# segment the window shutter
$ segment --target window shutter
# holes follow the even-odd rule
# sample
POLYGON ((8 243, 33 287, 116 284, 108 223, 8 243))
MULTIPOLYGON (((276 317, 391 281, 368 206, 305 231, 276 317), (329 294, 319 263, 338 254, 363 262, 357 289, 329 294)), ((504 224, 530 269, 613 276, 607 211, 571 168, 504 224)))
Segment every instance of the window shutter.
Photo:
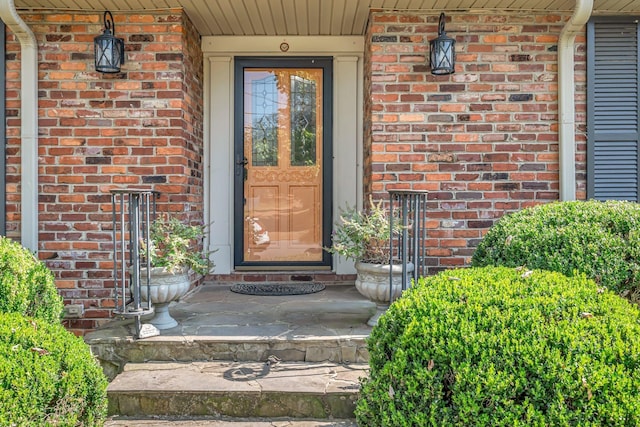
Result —
POLYGON ((588 124, 588 164, 587 191, 588 197, 603 200, 610 199, 638 201, 639 191, 639 144, 640 138, 639 127, 639 85, 638 23, 633 19, 615 20, 603 18, 594 18, 589 24, 587 30, 588 100, 587 104, 588 124))

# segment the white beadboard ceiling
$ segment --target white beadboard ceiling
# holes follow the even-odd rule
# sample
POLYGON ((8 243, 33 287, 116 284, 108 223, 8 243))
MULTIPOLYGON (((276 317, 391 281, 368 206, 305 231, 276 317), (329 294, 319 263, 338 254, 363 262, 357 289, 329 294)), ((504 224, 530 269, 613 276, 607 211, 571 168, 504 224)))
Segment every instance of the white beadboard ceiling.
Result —
MULTIPOLYGON (((363 35, 370 9, 383 10, 426 10, 436 13, 488 9, 507 9, 517 11, 569 11, 573 9, 576 0, 14 0, 17 10, 37 9, 58 10, 86 10, 130 13, 169 8, 184 8, 202 36, 225 35, 363 35)), ((594 14, 640 14, 640 0, 594 0, 594 14)))

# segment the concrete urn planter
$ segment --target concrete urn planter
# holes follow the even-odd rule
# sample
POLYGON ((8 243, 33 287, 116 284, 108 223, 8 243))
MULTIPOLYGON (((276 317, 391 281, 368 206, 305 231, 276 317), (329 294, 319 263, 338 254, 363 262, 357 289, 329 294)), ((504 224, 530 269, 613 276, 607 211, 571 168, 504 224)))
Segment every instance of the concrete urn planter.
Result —
POLYGON ((178 322, 170 315, 168 307, 170 303, 177 300, 188 292, 190 288, 189 269, 185 267, 172 273, 161 267, 151 267, 150 292, 147 291, 147 268, 141 268, 141 297, 144 301, 148 301, 149 293, 154 309, 154 315, 149 322, 160 330, 169 329, 177 326, 178 322))
MULTIPOLYGON (((376 304, 376 313, 366 322, 370 326, 375 326, 379 318, 386 310, 389 307, 391 295, 394 300, 401 296, 402 290, 402 265, 375 264, 356 262, 355 266, 357 273, 355 285, 360 294, 366 297, 376 304), (389 271, 392 267, 392 291, 390 291, 390 286, 389 271)), ((414 267, 412 263, 407 263, 407 273, 413 272, 414 267)), ((406 288, 410 287, 410 274, 407 280, 406 288)))

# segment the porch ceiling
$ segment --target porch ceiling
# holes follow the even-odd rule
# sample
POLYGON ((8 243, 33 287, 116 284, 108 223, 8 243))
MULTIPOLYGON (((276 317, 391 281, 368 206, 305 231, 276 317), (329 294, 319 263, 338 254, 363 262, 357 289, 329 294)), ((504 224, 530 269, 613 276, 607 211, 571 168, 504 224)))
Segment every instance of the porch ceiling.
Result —
MULTIPOLYGON (((108 9, 113 12, 137 12, 148 10, 170 8, 184 8, 202 36, 225 35, 364 35, 369 9, 398 10, 422 10, 451 12, 459 10, 508 9, 516 11, 572 11, 576 0, 335 0, 331 1, 325 0, 15 0, 16 9, 93 10, 100 11, 108 9)), ((594 0, 594 14, 640 14, 640 0, 594 0)))

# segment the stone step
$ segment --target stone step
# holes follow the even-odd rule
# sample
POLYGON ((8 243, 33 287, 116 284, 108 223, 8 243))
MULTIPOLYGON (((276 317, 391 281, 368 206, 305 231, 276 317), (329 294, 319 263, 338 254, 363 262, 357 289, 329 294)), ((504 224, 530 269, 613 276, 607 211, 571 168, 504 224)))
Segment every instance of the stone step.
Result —
POLYGON ((352 419, 359 389, 359 378, 367 376, 368 364, 352 364, 293 362, 285 362, 271 356, 271 362, 234 362, 216 361, 212 362, 127 364, 122 372, 108 386, 109 414, 132 417, 167 416, 192 417, 205 416, 251 418, 271 418, 352 419))
POLYGON ((271 354, 286 362, 321 362, 325 361, 337 363, 368 363, 369 356, 366 344, 367 334, 355 334, 343 336, 310 336, 298 335, 277 337, 253 336, 160 336, 139 340, 130 338, 102 341, 95 339, 90 341, 92 351, 99 360, 106 375, 111 379, 121 372, 127 363, 162 362, 183 362, 221 360, 265 362, 271 354))
POLYGON ((104 427, 357 427, 357 423, 352 419, 305 419, 283 418, 250 418, 234 419, 222 417, 154 417, 148 418, 116 417, 112 417, 105 422, 104 427))

